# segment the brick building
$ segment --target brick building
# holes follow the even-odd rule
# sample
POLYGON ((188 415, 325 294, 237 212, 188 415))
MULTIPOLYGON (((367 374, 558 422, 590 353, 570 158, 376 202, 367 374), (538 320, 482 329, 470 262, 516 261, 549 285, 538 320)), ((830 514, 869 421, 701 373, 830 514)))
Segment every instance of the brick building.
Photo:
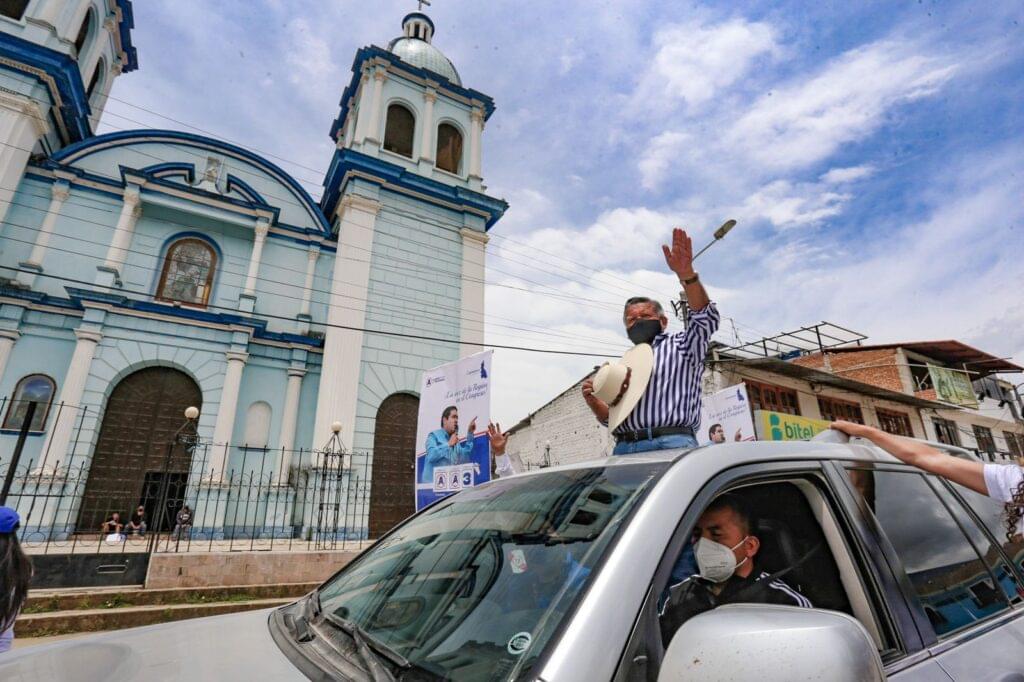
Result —
POLYGON ((930 401, 938 401, 938 407, 923 409, 922 418, 926 438, 977 450, 990 456, 1019 457, 1024 453, 1024 428, 1021 399, 1012 383, 996 376, 1002 373, 1020 373, 1024 368, 955 340, 945 340, 853 347, 840 347, 794 359, 793 364, 820 369, 930 401), (932 368, 956 371, 969 379, 972 396, 960 407, 938 400, 932 368))
MULTIPOLYGON (((844 419, 874 426, 899 435, 951 443, 978 450, 994 459, 1024 455, 1024 424, 1020 399, 1012 385, 995 374, 1024 371, 1019 366, 955 341, 864 346, 848 345, 810 353, 771 353, 766 349, 763 357, 753 357, 713 343, 703 380, 705 395, 739 383, 746 384, 752 410, 762 410, 826 421, 844 419), (967 373, 978 409, 956 406, 938 399, 928 365, 967 373)), ((581 380, 510 429, 509 448, 529 467, 570 463, 607 456, 615 444, 606 429, 597 423, 580 395, 581 380)))

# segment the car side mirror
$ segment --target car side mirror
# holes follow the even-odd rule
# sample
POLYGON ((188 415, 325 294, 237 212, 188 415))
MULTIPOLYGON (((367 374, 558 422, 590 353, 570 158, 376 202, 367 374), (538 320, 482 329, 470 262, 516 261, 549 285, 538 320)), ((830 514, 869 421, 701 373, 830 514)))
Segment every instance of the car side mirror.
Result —
POLYGON ((872 682, 885 680, 881 659, 874 644, 864 627, 854 618, 840 612, 778 605, 737 604, 723 606, 690 619, 673 636, 659 673, 658 682, 699 679, 755 680, 759 682, 791 682, 799 680, 828 680, 832 682, 872 682))

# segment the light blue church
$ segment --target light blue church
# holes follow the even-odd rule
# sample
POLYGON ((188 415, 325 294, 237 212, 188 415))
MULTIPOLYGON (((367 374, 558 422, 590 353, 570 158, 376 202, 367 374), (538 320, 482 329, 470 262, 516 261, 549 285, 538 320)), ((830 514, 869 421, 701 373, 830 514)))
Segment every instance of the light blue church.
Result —
POLYGON ((338 423, 344 447, 356 452, 350 470, 369 491, 365 505, 344 524, 358 534, 377 535, 412 511, 417 392, 423 370, 479 350, 483 333, 484 259, 487 234, 508 204, 485 193, 481 167, 483 126, 495 109, 491 97, 464 86, 454 66, 433 44, 434 24, 422 12, 405 16, 402 35, 383 47, 360 48, 329 135, 337 143, 318 203, 285 171, 258 154, 216 139, 168 130, 137 130, 94 135, 114 77, 137 69, 131 0, 26 0, 0 2, 0 397, 0 475, 7 471, 30 402, 37 404, 11 492, 31 528, 61 534, 95 530, 112 510, 125 515, 144 502, 153 514, 153 490, 171 490, 169 506, 192 505, 198 531, 217 537, 240 526, 286 534, 310 525, 314 510, 299 488, 322 463, 319 452, 338 423), (239 479, 247 475, 268 483, 239 518, 239 479), (198 447, 175 441, 187 407, 197 407, 198 447))

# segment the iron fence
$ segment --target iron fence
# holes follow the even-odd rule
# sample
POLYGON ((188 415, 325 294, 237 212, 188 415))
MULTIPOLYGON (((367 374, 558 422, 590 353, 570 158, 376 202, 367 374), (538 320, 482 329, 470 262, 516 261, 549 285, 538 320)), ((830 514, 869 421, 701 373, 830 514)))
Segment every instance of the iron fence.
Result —
MULTIPOLYGON (((370 508, 370 451, 346 453, 336 437, 322 449, 286 449, 210 443, 197 436, 191 419, 165 440, 141 441, 128 430, 123 438, 104 436, 102 454, 94 443, 96 433, 85 433, 90 409, 45 405, 49 417, 37 422, 29 410, 0 397, 0 416, 16 408, 19 430, 6 428, 0 451, 0 474, 5 482, 6 505, 17 508, 22 518, 20 540, 31 554, 233 551, 358 548, 368 536, 370 508), (58 419, 74 420, 74 431, 61 459, 50 451, 48 433, 58 419)), ((412 500, 412 485, 406 493, 412 500)))

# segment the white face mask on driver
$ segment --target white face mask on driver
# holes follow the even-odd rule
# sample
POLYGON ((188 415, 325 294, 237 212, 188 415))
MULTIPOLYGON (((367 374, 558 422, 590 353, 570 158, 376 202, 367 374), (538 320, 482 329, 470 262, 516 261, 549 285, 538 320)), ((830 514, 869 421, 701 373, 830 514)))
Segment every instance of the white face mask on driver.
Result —
POLYGON ((732 548, 703 537, 696 542, 694 549, 700 576, 715 583, 720 583, 728 580, 739 566, 746 562, 749 557, 744 557, 743 561, 737 563, 733 551, 743 543, 750 536, 746 536, 732 548))

